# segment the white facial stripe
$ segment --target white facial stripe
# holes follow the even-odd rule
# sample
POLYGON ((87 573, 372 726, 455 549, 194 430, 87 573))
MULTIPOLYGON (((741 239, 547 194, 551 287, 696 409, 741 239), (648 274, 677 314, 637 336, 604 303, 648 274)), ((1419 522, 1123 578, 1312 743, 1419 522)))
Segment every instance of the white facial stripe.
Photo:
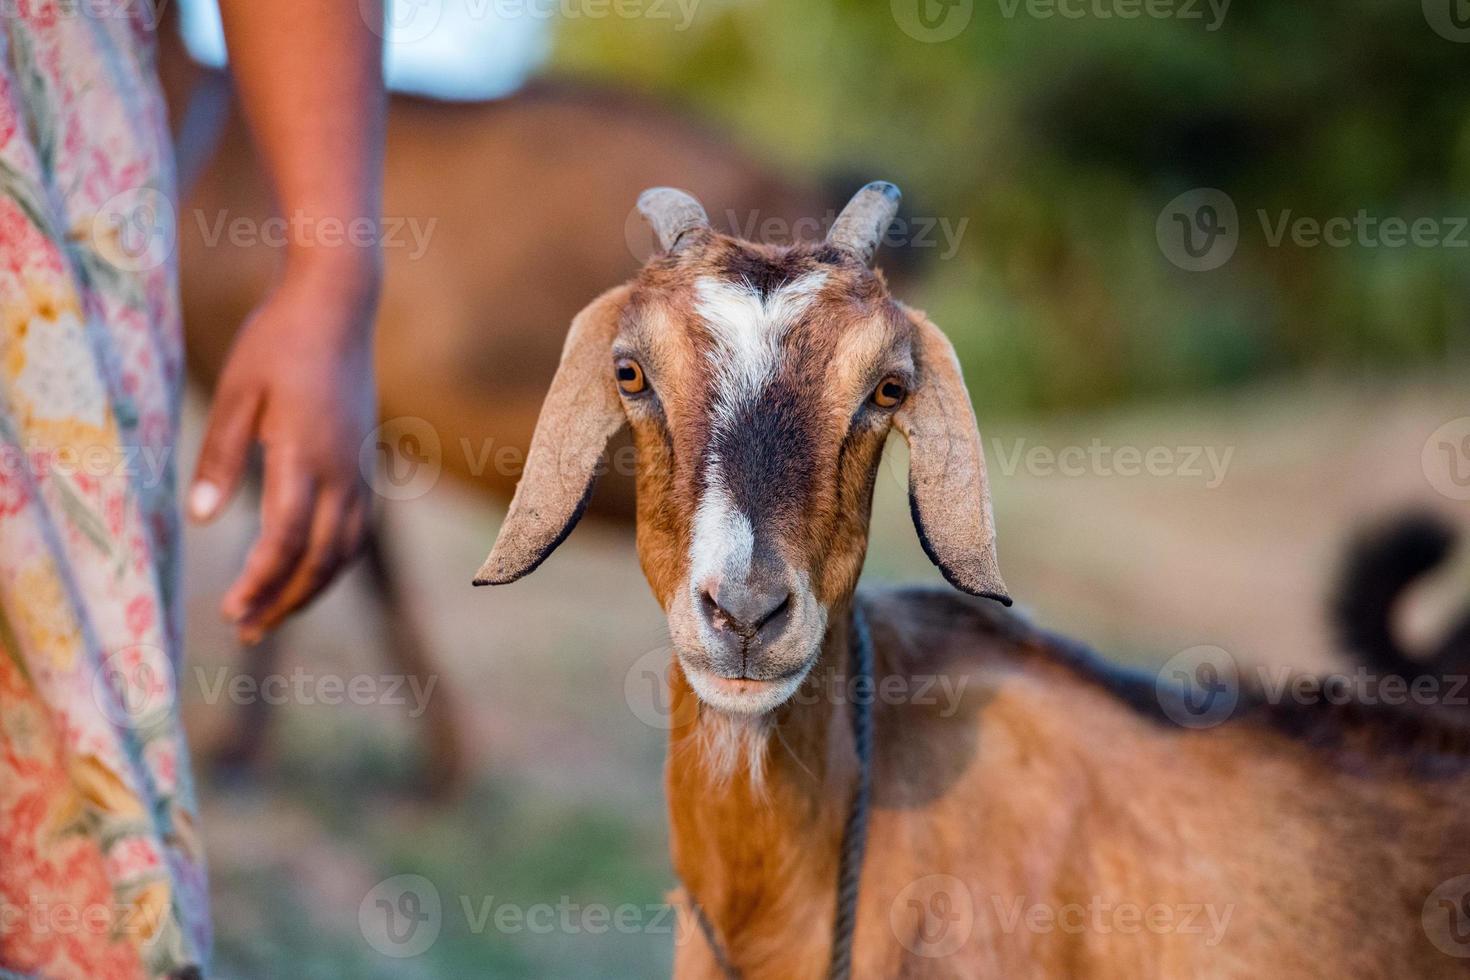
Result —
POLYGON ((749 286, 703 276, 695 283, 696 309, 716 343, 708 356, 715 369, 718 388, 714 402, 717 411, 726 411, 759 392, 774 371, 783 337, 812 304, 827 278, 827 273, 818 271, 801 276, 765 297, 749 286))
MULTIPOLYGON (((750 286, 702 276, 696 283, 696 310, 716 343, 708 356, 713 369, 716 389, 711 400, 716 426, 727 425, 738 409, 759 394, 776 369, 783 338, 811 305, 827 279, 827 272, 811 272, 764 296, 750 286)), ((718 456, 712 452, 706 461, 705 490, 695 515, 690 556, 690 589, 696 593, 706 580, 725 578, 742 582, 750 573, 755 536, 748 516, 735 506, 725 486, 718 456)))
POLYGON ((754 544, 753 528, 747 516, 733 505, 720 478, 716 460, 712 460, 708 472, 709 482, 695 516, 691 549, 691 588, 698 589, 700 584, 711 578, 729 577, 734 581, 743 581, 749 574, 754 544))
MULTIPOLYGON (((737 408, 758 394, 775 371, 783 337, 809 307, 827 279, 825 271, 804 275, 763 298, 752 288, 705 276, 696 281, 696 310, 716 343, 708 355, 714 370, 716 388, 712 402, 716 425, 727 424, 737 408)), ((710 578, 727 576, 742 581, 749 573, 755 537, 748 517, 732 504, 722 478, 719 459, 712 453, 707 461, 706 489, 695 516, 690 565, 692 588, 710 578)))

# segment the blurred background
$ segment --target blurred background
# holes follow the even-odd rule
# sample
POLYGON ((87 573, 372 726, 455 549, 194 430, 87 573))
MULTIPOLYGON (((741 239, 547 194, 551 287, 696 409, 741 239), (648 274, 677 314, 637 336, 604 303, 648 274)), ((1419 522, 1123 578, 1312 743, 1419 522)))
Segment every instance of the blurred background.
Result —
MULTIPOLYGON (((472 591, 467 582, 492 542, 571 315, 632 272, 652 245, 631 209, 642 187, 670 183, 697 192, 721 230, 771 240, 818 237, 855 188, 880 176, 905 189, 901 218, 879 258, 900 298, 929 311, 959 348, 986 441, 1006 579, 1027 615, 1145 668, 1195 645, 1220 645, 1241 663, 1312 672, 1342 667, 1324 611, 1349 533, 1412 506, 1470 525, 1470 22, 1462 0, 868 0, 400 0, 385 32, 392 96, 384 234, 388 276, 379 335, 383 427, 362 458, 382 497, 375 564, 348 577, 265 651, 238 651, 214 611, 253 533, 253 500, 187 540, 191 669, 186 714, 198 755, 223 977, 648 977, 668 972, 673 942, 661 783, 664 735, 656 682, 668 659, 662 616, 646 590, 631 543, 627 477, 604 479, 589 517, 536 575, 507 588, 472 591)), ((234 329, 265 288, 278 255, 267 196, 231 100, 214 13, 192 0, 181 7, 189 49, 166 36, 161 55, 187 190, 178 215, 191 375, 190 440, 234 329)), ((888 447, 864 580, 940 580, 913 540, 901 444, 888 447)), ((1470 562, 1462 557, 1404 605, 1402 629, 1420 640, 1436 635, 1470 592, 1470 562)))

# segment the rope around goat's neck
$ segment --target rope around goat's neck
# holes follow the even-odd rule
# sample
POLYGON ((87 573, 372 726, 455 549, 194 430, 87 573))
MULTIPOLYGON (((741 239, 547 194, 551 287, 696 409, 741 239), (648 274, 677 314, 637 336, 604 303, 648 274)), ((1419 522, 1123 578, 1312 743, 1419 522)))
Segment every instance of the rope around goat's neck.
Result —
MULTIPOLYGON (((872 753, 873 649, 867 622, 858 600, 854 596, 852 611, 852 635, 849 642, 851 675, 847 689, 853 693, 851 722, 858 767, 857 783, 843 830, 836 893, 836 912, 828 974, 829 980, 850 980, 860 880, 865 852, 871 788, 872 753)), ((703 907, 685 887, 697 921, 719 969, 728 980, 739 980, 741 973, 731 962, 703 907)))
POLYGON ((859 887, 866 846, 872 774, 873 704, 873 648, 867 622, 858 600, 854 597, 852 615, 853 634, 850 640, 852 676, 859 681, 848 686, 855 693, 850 717, 858 766, 857 782, 844 829, 837 885, 837 907, 829 972, 829 980, 848 980, 851 974, 852 948, 855 934, 859 887))

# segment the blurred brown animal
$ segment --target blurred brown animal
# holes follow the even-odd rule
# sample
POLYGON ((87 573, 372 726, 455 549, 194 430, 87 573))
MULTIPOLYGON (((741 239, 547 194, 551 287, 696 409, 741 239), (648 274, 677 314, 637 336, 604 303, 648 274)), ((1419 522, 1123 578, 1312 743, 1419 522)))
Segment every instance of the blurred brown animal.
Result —
POLYGON ((667 785, 673 864, 684 884, 675 971, 680 978, 848 977, 837 956, 838 868, 856 812, 868 818, 851 977, 1117 978, 1462 977, 1470 875, 1470 740, 1464 730, 1394 706, 1389 682, 1352 700, 1279 698, 1223 676, 1127 673, 999 606, 1011 604, 998 565, 981 440, 952 346, 925 314, 899 304, 868 263, 896 208, 897 188, 877 182, 859 193, 823 245, 761 246, 714 232, 691 196, 662 187, 642 197, 664 249, 627 284, 603 293, 575 318, 511 509, 476 584, 505 585, 534 570, 573 528, 608 437, 630 426, 638 454, 638 555, 667 618, 673 647, 667 785), (856 596, 880 451, 891 430, 910 443, 910 508, 924 550, 962 595, 931 589, 890 589, 856 596), (872 701, 871 766, 857 748, 867 739, 857 701, 872 701), (849 664, 864 664, 867 649, 874 665, 864 687, 849 664))
MULTIPOLYGON (((453 103, 393 94, 389 105, 384 193, 385 281, 377 330, 377 366, 382 419, 415 419, 400 450, 437 457, 445 475, 478 492, 507 500, 515 487, 545 388, 555 370, 565 324, 585 297, 629 276, 654 244, 627 204, 647 184, 676 180, 729 208, 736 224, 821 213, 817 195, 741 154, 734 146, 652 100, 573 83, 542 83, 495 102, 453 103)), ((219 375, 237 327, 271 285, 280 250, 261 240, 274 206, 225 75, 192 61, 173 29, 160 38, 160 70, 176 135, 182 205, 180 212, 181 291, 190 377, 208 392, 219 375)), ((393 556, 380 522, 369 532, 370 582, 393 635, 388 652, 408 674, 432 673, 433 666, 395 581, 393 556)), ((427 775, 436 786, 448 786, 458 768, 458 738, 441 683, 426 718, 430 741, 427 775)), ((246 764, 257 754, 268 708, 244 710, 223 754, 229 763, 246 764)), ((613 472, 590 511, 626 524, 634 513, 631 475, 613 472)), ((268 674, 275 655, 269 640, 252 655, 252 671, 268 674)))

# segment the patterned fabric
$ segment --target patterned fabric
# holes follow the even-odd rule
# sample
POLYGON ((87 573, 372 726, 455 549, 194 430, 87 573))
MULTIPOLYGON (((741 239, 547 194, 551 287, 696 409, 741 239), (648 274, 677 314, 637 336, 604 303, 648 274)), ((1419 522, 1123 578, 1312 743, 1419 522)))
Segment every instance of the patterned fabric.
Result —
POLYGON ((172 167, 164 108, 155 77, 153 39, 142 19, 149 4, 17 0, 0 17, 0 974, 88 980, 186 975, 203 966, 210 942, 204 866, 196 832, 196 809, 175 695, 182 633, 177 599, 179 532, 172 457, 181 386, 181 341, 173 248, 172 167))

